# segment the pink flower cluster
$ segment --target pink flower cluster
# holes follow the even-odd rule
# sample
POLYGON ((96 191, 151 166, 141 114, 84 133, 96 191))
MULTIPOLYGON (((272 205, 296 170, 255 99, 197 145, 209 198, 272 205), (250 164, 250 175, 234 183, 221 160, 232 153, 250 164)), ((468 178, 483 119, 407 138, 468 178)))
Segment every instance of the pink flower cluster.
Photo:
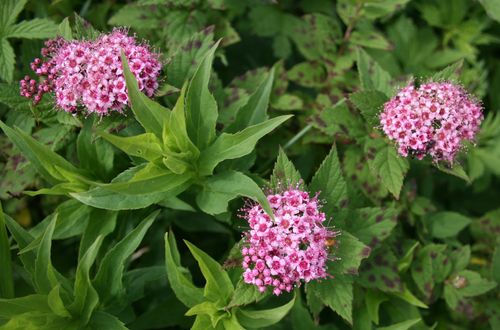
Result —
POLYGON ((316 197, 310 198, 308 193, 297 189, 290 189, 280 194, 269 195, 268 199, 274 215, 274 220, 264 211, 260 205, 256 205, 246 210, 244 217, 248 222, 251 229, 244 234, 242 251, 243 261, 242 265, 244 270, 243 277, 246 283, 256 285, 262 293, 268 287, 272 287, 274 295, 279 295, 284 291, 290 292, 294 286, 299 286, 302 279, 306 282, 313 280, 327 277, 326 264, 328 257, 328 241, 338 233, 330 231, 322 225, 325 220, 325 214, 319 210, 320 206, 316 197))
POLYGON ((462 146, 462 142, 466 140, 473 141, 483 117, 481 105, 474 99, 461 87, 448 82, 430 82, 417 87, 411 85, 404 88, 394 97, 384 105, 384 109, 380 116, 380 120, 383 130, 391 140, 395 140, 399 147, 399 153, 403 156, 412 155, 420 159, 429 154, 435 162, 444 161, 451 163, 462 146))
POLYGON ((121 55, 122 49, 127 59, 130 69, 138 81, 139 89, 151 97, 158 86, 158 79, 161 69, 161 64, 156 53, 152 52, 148 46, 137 44, 135 37, 128 36, 125 30, 115 29, 109 34, 103 34, 94 41, 66 41, 62 38, 46 41, 46 48, 42 49, 42 55, 46 61, 36 58, 31 66, 37 75, 43 78, 40 84, 27 76, 20 83, 21 95, 33 99, 34 103, 39 103, 44 93, 54 92, 57 106, 68 112, 75 112, 82 106, 89 112, 104 115, 112 111, 121 111, 128 102, 127 90, 122 68, 121 55))

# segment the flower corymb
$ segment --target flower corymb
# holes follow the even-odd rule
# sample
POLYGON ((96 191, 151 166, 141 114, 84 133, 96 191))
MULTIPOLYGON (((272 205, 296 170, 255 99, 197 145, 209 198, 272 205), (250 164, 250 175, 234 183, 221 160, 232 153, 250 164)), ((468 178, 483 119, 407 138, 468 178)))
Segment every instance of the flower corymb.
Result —
POLYGON ((290 292, 294 286, 299 286, 302 279, 306 282, 327 277, 326 264, 328 257, 328 241, 338 233, 328 230, 323 224, 326 218, 324 213, 320 211, 320 206, 316 197, 311 198, 307 192, 296 189, 290 189, 279 194, 268 195, 268 199, 274 215, 274 220, 264 211, 260 205, 256 205, 247 209, 244 215, 250 226, 250 230, 244 234, 242 251, 243 259, 242 265, 244 270, 243 277, 246 283, 256 285, 262 293, 270 286, 276 296, 285 291, 290 292))
POLYGON ((462 146, 462 141, 473 141, 483 117, 481 105, 474 99, 461 87, 448 82, 430 82, 417 87, 411 85, 400 90, 396 96, 386 103, 380 117, 382 128, 389 138, 397 143, 399 153, 403 156, 412 155, 420 159, 429 154, 435 162, 442 161, 453 163, 455 156, 462 146))
POLYGON ((136 39, 127 35, 126 30, 116 29, 109 34, 104 34, 93 41, 66 41, 60 37, 46 42, 46 48, 42 49, 42 54, 45 60, 35 59, 31 66, 37 75, 44 79, 39 83, 27 76, 20 83, 22 96, 33 98, 34 103, 39 103, 44 93, 54 92, 57 107, 68 112, 75 112, 83 107, 84 111, 105 115, 112 111, 121 111, 128 102, 127 91, 122 69, 121 52, 122 49, 129 63, 130 69, 138 81, 139 89, 151 97, 158 86, 157 80, 161 70, 161 65, 158 59, 158 55, 150 50, 148 46, 137 44, 136 39))

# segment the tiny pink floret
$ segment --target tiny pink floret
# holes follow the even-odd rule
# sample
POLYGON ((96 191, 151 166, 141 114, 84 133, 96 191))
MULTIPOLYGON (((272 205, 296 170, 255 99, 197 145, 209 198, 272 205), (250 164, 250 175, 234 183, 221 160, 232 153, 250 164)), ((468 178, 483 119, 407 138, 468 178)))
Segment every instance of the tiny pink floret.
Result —
POLYGON ((139 89, 151 98, 158 87, 158 79, 161 69, 161 65, 157 54, 151 51, 147 45, 138 44, 135 37, 130 36, 122 29, 115 29, 111 33, 102 35, 93 41, 67 41, 59 37, 55 39, 47 41, 41 52, 46 61, 36 58, 31 65, 32 69, 38 76, 43 78, 39 84, 27 76, 20 83, 21 95, 33 99, 35 104, 40 102, 44 93, 54 92, 57 107, 65 111, 75 113, 82 106, 86 112, 106 115, 113 111, 120 111, 129 103, 121 59, 122 49, 128 61, 130 69, 138 81, 139 89))
POLYGON ((289 292, 296 286, 300 286, 302 280, 307 282, 328 277, 326 270, 328 258, 328 240, 337 235, 337 232, 329 231, 323 224, 326 219, 325 213, 321 212, 319 203, 316 197, 310 198, 309 193, 296 189, 290 189, 280 194, 268 195, 267 197, 273 212, 274 220, 264 211, 260 205, 255 205, 245 210, 244 218, 248 221, 251 229, 244 233, 242 251, 243 259, 243 278, 246 283, 256 285, 261 293, 270 287, 274 295, 279 295, 283 292, 289 292))
POLYGON ((397 143, 399 153, 404 157, 411 155, 421 159, 428 155, 436 162, 442 161, 453 163, 456 155, 461 148, 464 141, 473 141, 483 119, 482 106, 461 87, 448 82, 430 82, 417 87, 410 85, 400 90, 396 96, 386 103, 380 117, 382 129, 389 138, 397 143))

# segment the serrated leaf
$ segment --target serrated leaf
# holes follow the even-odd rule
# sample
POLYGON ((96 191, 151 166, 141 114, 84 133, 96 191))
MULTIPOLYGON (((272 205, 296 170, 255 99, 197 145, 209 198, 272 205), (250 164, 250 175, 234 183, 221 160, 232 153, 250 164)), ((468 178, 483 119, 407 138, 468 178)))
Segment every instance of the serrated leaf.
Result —
POLYGON ((368 258, 371 252, 370 248, 361 242, 347 231, 343 230, 339 236, 335 239, 336 243, 334 248, 332 254, 340 259, 332 261, 328 265, 328 272, 333 275, 358 274, 358 269, 363 259, 368 258))
POLYGON ((237 133, 231 134, 223 133, 206 149, 201 153, 199 163, 199 173, 202 175, 208 175, 212 174, 215 167, 224 160, 229 159, 235 159, 246 155, 253 151, 254 148, 259 139, 272 131, 285 121, 289 119, 292 116, 281 116, 270 119, 262 123, 248 127, 237 133))
POLYGON ((236 310, 236 315, 239 322, 243 327, 252 328, 261 328, 269 326, 274 324, 280 321, 284 317, 285 317, 292 308, 295 302, 296 297, 295 296, 287 303, 279 307, 265 310, 253 310, 244 308, 236 310))
POLYGON ((102 305, 110 305, 114 299, 124 294, 122 279, 126 261, 130 256, 138 247, 147 231, 150 227, 160 211, 155 211, 144 219, 140 224, 112 248, 106 254, 103 258, 96 276, 93 281, 93 285, 98 293, 102 305))
POLYGON ((242 173, 234 171, 227 171, 213 176, 212 176, 203 182, 203 186, 202 190, 197 196, 196 200, 199 207, 205 212, 213 215, 222 213, 227 211, 228 202, 235 198, 241 196, 247 197, 256 200, 270 215, 272 212, 266 197, 260 187, 251 179, 242 173))
POLYGON ((324 207, 325 212, 330 216, 331 216, 338 210, 343 207, 346 207, 348 203, 347 189, 338 157, 336 145, 333 146, 329 153, 325 158, 319 168, 314 175, 311 181, 310 186, 311 191, 320 192, 320 198, 326 201, 326 205, 324 207))
POLYGON ((326 70, 320 62, 302 62, 292 67, 287 73, 289 80, 293 81, 302 86, 309 87, 319 87, 323 86, 326 82, 327 77, 326 70))
POLYGON ((388 190, 393 194, 396 199, 399 199, 401 188, 403 184, 404 177, 409 168, 409 165, 407 160, 401 157, 393 146, 389 145, 382 139, 371 139, 366 141, 365 148, 365 153, 367 154, 368 164, 373 174, 380 178, 381 181, 388 190))
POLYGON ((62 36, 65 40, 72 40, 73 38, 72 32, 68 16, 61 21, 61 22, 58 27, 58 35, 62 36))
POLYGON ((182 87, 183 82, 191 78, 196 68, 196 64, 200 63, 203 57, 214 43, 214 26, 210 26, 195 34, 178 47, 174 53, 171 61, 166 68, 166 77, 168 83, 178 88, 182 87))
POLYGON ((349 98, 360 111, 363 116, 369 125, 374 128, 380 125, 379 117, 379 113, 382 111, 384 103, 388 101, 388 97, 383 93, 379 91, 365 90, 366 91, 361 91, 350 94, 349 98))
POLYGON ((188 307, 192 307, 204 301, 203 293, 203 289, 197 287, 191 282, 189 271, 181 266, 179 254, 173 233, 166 232, 164 237, 165 241, 165 259, 167 275, 170 283, 170 285, 176 296, 182 303, 188 307))
POLYGON ((225 304, 228 302, 234 292, 234 288, 227 273, 218 262, 213 259, 207 254, 192 244, 187 241, 184 241, 187 246, 199 265, 201 271, 206 280, 206 283, 204 291, 204 296, 211 301, 219 301, 225 304))
POLYGON ((284 151, 280 148, 276 162, 274 166, 272 174, 270 178, 270 184, 271 188, 279 191, 280 188, 286 188, 289 186, 303 185, 302 179, 300 173, 296 169, 291 161, 287 157, 284 151))
POLYGON ((392 92, 392 89, 390 85, 391 76, 361 48, 358 48, 357 53, 357 61, 358 71, 362 88, 365 90, 376 90, 382 92, 387 96, 391 96, 392 92))
POLYGON ((0 41, 0 78, 10 83, 13 79, 13 74, 15 62, 15 54, 13 49, 9 42, 5 38, 1 38, 0 41))
POLYGON ((5 0, 0 2, 0 30, 2 30, 9 26, 13 24, 19 14, 23 9, 28 0, 5 0))
POLYGON ((353 322, 352 316, 353 298, 353 280, 346 276, 337 276, 336 278, 323 280, 319 282, 317 281, 311 282, 306 286, 308 286, 307 290, 311 290, 323 303, 329 307, 350 324, 353 322))
POLYGON ((462 70, 463 63, 463 59, 448 66, 442 70, 432 75, 431 78, 432 81, 439 81, 454 80, 458 79, 459 72, 462 70))
POLYGON ((349 215, 349 220, 347 223, 347 230, 359 239, 359 240, 373 249, 379 246, 381 242, 385 240, 391 233, 393 229, 397 224, 397 217, 398 213, 396 209, 392 208, 382 208, 375 207, 371 208, 361 208, 353 210, 349 215))
POLYGON ((264 298, 266 294, 259 291, 257 286, 248 284, 241 279, 237 284, 233 295, 227 307, 227 308, 231 308, 251 304, 260 300, 264 298))
POLYGON ((53 21, 49 19, 40 18, 36 18, 28 21, 23 21, 9 28, 6 37, 11 38, 40 39, 52 38, 57 34, 58 27, 53 21))
POLYGON ((471 181, 467 174, 461 165, 457 163, 454 163, 451 167, 447 164, 439 165, 441 164, 433 164, 436 168, 443 172, 457 177, 467 182, 467 183, 471 183, 471 181))

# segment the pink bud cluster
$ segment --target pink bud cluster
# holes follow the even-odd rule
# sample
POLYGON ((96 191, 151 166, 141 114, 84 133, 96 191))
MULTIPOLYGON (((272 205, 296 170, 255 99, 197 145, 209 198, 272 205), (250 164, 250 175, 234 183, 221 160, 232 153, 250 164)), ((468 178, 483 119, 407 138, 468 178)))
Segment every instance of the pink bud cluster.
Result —
POLYGON ((382 128, 389 138, 398 144, 400 154, 405 157, 410 154, 420 159, 429 154, 435 162, 442 161, 453 163, 455 156, 462 146, 464 140, 473 141, 483 117, 481 105, 474 99, 461 87, 448 82, 430 82, 417 87, 410 85, 400 90, 396 96, 386 103, 380 117, 382 128))
POLYGON ((27 76, 20 83, 21 95, 33 99, 34 103, 39 103, 44 93, 55 92, 56 106, 68 112, 75 112, 82 106, 89 112, 104 115, 113 110, 121 112, 128 103, 127 90, 122 68, 121 55, 122 49, 127 59, 130 69, 138 81, 139 89, 151 97, 158 86, 158 79, 161 69, 161 64, 156 53, 152 52, 148 46, 137 44, 135 37, 128 36, 124 29, 115 29, 109 34, 103 34, 94 41, 66 41, 62 38, 46 41, 42 54, 45 60, 35 59, 31 66, 34 71, 43 80, 38 84, 27 76))
POLYGON ((294 286, 299 286, 302 279, 306 282, 313 280, 327 277, 326 264, 328 257, 328 241, 337 234, 324 227, 325 213, 320 212, 320 207, 317 197, 310 198, 308 193, 297 189, 290 189, 280 194, 274 194, 267 197, 273 212, 274 220, 258 205, 248 208, 243 216, 248 222, 251 229, 244 234, 242 251, 243 259, 242 265, 244 270, 243 278, 246 283, 256 285, 261 292, 265 291, 267 287, 273 288, 273 294, 279 295, 284 291, 290 292, 294 286))

